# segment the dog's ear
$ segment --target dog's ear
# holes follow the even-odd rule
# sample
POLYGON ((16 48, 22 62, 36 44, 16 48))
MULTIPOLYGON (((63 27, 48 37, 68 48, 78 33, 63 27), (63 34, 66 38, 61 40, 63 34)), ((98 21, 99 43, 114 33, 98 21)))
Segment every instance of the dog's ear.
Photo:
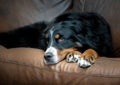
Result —
POLYGON ((80 42, 76 41, 75 44, 77 47, 82 47, 83 46, 80 42))
POLYGON ((77 45, 81 47, 83 44, 86 44, 84 36, 83 36, 79 34, 75 34, 74 37, 77 45))
POLYGON ((76 34, 73 36, 75 37, 77 41, 82 42, 80 41, 84 41, 84 37, 82 35, 76 34))

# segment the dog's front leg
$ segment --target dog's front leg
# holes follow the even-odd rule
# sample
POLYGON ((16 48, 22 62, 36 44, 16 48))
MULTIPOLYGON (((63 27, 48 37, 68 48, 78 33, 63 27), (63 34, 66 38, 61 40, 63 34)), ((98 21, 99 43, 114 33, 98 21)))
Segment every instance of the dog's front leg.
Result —
POLYGON ((86 51, 82 53, 78 60, 78 62, 77 62, 79 66, 85 68, 91 66, 93 63, 94 65, 94 63, 98 57, 98 55, 96 51, 92 49, 87 49, 86 51))
POLYGON ((79 57, 80 59, 81 53, 78 51, 71 51, 73 52, 69 52, 66 56, 66 61, 69 63, 73 63, 78 62, 79 57))

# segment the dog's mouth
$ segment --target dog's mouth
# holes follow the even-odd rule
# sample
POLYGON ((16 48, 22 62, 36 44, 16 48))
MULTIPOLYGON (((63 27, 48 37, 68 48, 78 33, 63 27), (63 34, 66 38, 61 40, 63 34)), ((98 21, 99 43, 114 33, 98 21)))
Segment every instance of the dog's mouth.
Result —
POLYGON ((53 56, 50 58, 44 58, 44 63, 48 65, 56 64, 60 61, 56 58, 59 56, 53 56))

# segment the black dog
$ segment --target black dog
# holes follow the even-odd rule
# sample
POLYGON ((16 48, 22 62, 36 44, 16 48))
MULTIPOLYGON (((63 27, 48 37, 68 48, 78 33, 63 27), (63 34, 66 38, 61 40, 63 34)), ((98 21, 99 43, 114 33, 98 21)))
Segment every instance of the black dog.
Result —
POLYGON ((105 56, 111 56, 112 54, 112 42, 110 30, 108 23, 106 22, 104 18, 97 14, 93 13, 67 13, 57 17, 57 18, 48 24, 42 22, 31 25, 24 27, 5 33, 1 33, 0 36, 0 44, 3 45, 8 48, 17 47, 28 47, 37 48, 45 50, 45 60, 44 60, 46 64, 53 64, 57 63, 62 60, 66 57, 67 62, 78 62, 78 65, 82 67, 87 67, 93 64, 98 56, 98 55, 105 56))

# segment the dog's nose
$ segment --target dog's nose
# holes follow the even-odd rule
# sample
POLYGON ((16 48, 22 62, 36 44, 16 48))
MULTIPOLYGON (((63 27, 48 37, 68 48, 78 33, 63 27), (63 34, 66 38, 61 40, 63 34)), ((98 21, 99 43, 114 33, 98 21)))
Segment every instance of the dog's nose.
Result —
POLYGON ((52 53, 48 52, 49 53, 45 53, 44 56, 45 59, 49 59, 54 55, 52 53))

